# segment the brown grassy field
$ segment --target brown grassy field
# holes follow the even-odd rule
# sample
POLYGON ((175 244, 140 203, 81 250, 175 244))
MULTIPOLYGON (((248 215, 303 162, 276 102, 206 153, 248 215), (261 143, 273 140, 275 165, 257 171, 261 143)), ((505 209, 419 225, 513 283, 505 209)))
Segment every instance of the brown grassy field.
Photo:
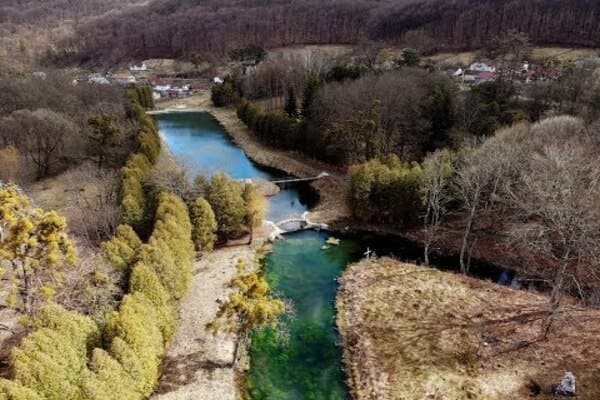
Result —
POLYGON ((600 338, 597 333, 600 328, 600 311, 583 309, 573 301, 565 305, 547 340, 540 340, 540 327, 548 299, 545 295, 515 290, 472 278, 385 259, 365 260, 349 267, 343 275, 337 300, 338 312, 337 323, 343 337, 345 365, 354 399, 451 399, 527 399, 540 389, 535 399, 554 399, 551 389, 567 371, 575 372, 579 399, 600 399, 600 338))

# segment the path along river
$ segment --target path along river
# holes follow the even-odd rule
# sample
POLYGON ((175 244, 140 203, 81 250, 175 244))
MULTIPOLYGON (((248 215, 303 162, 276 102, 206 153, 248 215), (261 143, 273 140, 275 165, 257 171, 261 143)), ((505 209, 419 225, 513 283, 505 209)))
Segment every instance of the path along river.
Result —
MULTIPOLYGON (((334 302, 337 289, 336 279, 348 264, 358 260, 368 247, 382 255, 394 254, 404 259, 417 260, 421 249, 400 239, 369 237, 343 237, 339 246, 324 247, 328 235, 323 232, 304 231, 285 236, 285 240, 277 242, 265 261, 265 272, 274 292, 291 303, 294 312, 285 316, 278 330, 267 329, 254 333, 249 351, 250 359, 247 387, 250 398, 275 400, 282 399, 322 399, 332 400, 348 398, 335 325, 335 313, 334 302)), ((207 113, 176 113, 156 114, 162 137, 174 155, 183 161, 189 169, 209 176, 217 172, 224 172, 236 179, 259 178, 273 180, 285 175, 256 165, 229 138, 219 123, 207 113)), ((299 216, 313 205, 314 196, 304 183, 284 189, 270 200, 268 219, 275 221, 292 216, 299 216)), ((489 270, 490 278, 496 279, 500 271, 489 270)))

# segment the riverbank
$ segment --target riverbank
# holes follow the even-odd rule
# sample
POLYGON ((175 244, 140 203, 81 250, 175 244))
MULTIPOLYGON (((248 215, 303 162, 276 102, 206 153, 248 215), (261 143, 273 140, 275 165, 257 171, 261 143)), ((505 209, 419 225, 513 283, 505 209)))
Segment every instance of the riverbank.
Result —
POLYGON ((343 338, 344 360, 350 388, 356 400, 430 397, 437 399, 524 399, 540 391, 536 399, 554 399, 550 389, 569 370, 577 376, 579 399, 600 399, 597 361, 600 357, 600 339, 596 333, 600 327, 600 311, 580 309, 575 302, 565 305, 547 340, 539 340, 540 324, 549 299, 544 295, 514 290, 476 279, 408 264, 385 258, 365 260, 351 266, 344 272, 336 302, 338 310, 337 323, 343 338))
POLYGON ((214 334, 206 329, 206 325, 214 320, 220 303, 227 300, 229 293, 229 283, 237 275, 236 262, 241 258, 248 265, 254 265, 256 251, 264 245, 268 228, 255 230, 253 242, 249 245, 219 248, 205 255, 195 263, 194 275, 187 293, 179 303, 180 323, 164 360, 160 381, 152 400, 177 400, 192 399, 215 400, 238 400, 242 397, 239 392, 239 378, 242 372, 238 369, 243 363, 233 366, 234 351, 237 335, 224 332, 214 334))
POLYGON ((315 222, 327 224, 350 217, 351 213, 346 200, 347 184, 346 175, 342 172, 335 169, 330 165, 307 157, 297 152, 284 151, 266 146, 258 141, 243 122, 239 120, 234 109, 229 107, 225 108, 214 107, 210 99, 210 92, 206 91, 198 95, 186 98, 167 101, 157 103, 156 108, 158 112, 170 111, 179 112, 189 112, 193 111, 210 113, 223 127, 234 142, 241 147, 251 160, 262 166, 277 169, 294 176, 302 178, 316 176, 323 172, 327 172, 329 176, 310 183, 319 195, 319 203, 309 212, 309 219, 315 222))

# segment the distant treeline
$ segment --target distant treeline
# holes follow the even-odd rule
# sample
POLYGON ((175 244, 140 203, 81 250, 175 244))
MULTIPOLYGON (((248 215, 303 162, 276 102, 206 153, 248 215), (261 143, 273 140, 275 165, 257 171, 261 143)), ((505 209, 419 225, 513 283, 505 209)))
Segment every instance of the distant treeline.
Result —
POLYGON ((112 13, 78 27, 76 34, 63 42, 49 57, 54 61, 84 63, 101 63, 162 57, 176 57, 191 58, 198 55, 205 59, 224 56, 234 49, 256 44, 272 47, 300 44, 354 43, 369 40, 408 44, 423 51, 478 48, 499 34, 513 29, 527 33, 534 43, 585 46, 598 46, 600 42, 600 3, 583 0, 527 1, 463 0, 450 2, 439 0, 328 1, 303 0, 291 2, 276 0, 261 1, 247 0, 225 3, 217 0, 203 1, 157 0, 145 6, 131 8, 121 13, 112 13))

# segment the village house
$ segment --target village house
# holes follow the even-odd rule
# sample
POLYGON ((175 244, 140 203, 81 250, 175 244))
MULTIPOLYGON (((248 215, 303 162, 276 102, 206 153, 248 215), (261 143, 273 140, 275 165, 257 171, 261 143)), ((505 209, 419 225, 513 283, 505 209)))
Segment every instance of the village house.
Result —
POLYGON ((136 84, 136 77, 127 72, 117 72, 113 74, 112 73, 111 79, 115 82, 122 85, 132 84, 136 84))
POLYGON ((104 76, 101 74, 97 73, 93 73, 88 76, 88 82, 89 84, 98 85, 105 85, 110 84, 109 80, 104 76))
POLYGON ((129 67, 129 70, 134 73, 147 71, 148 68, 145 62, 140 65, 134 65, 129 67))

